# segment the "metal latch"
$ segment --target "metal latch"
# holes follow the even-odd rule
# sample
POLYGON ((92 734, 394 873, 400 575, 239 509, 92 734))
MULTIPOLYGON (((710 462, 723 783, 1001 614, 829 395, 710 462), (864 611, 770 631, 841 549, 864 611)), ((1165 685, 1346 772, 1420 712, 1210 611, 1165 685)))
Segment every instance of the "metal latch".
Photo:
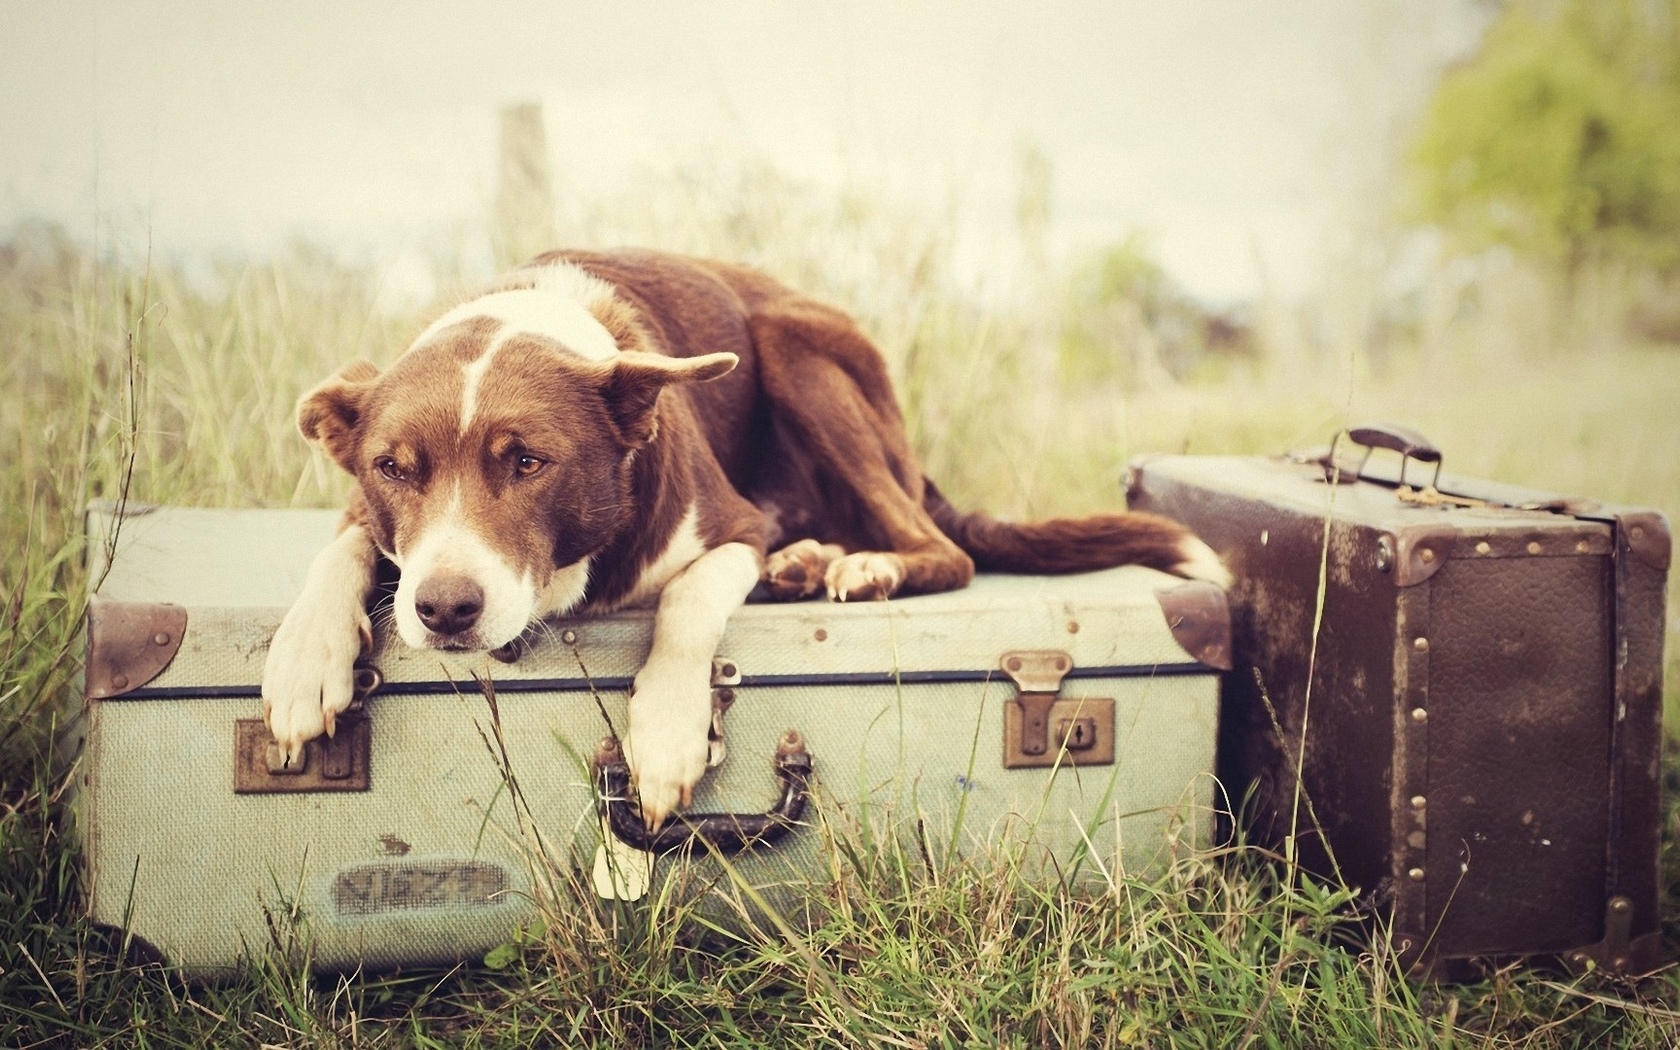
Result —
POLYGON ((1004 704, 1004 768, 1039 768, 1061 764, 1086 765, 1113 765, 1115 753, 1115 712, 1113 698, 1060 697, 1061 682, 1074 665, 1070 656, 1063 651, 1020 651, 1003 654, 1001 668, 1017 687, 1020 695, 1004 704))
POLYGON ((724 717, 736 698, 735 688, 741 684, 741 675, 737 664, 727 657, 721 655, 714 658, 712 664, 712 713, 708 736, 708 748, 707 767, 714 768, 720 766, 727 757, 727 747, 723 735, 724 717))
POLYGON ((1625 896, 1617 895, 1610 898, 1606 906, 1603 941, 1571 952, 1565 958, 1566 965, 1578 972, 1585 972, 1593 963, 1611 973, 1626 977, 1634 977, 1655 972, 1661 965, 1661 933, 1655 930, 1636 937, 1632 933, 1635 907, 1632 900, 1625 896))
POLYGON ((263 794, 368 791, 370 786, 371 728, 363 703, 383 683, 378 669, 363 664, 354 669, 354 695, 350 706, 337 717, 334 736, 308 741, 299 760, 285 766, 280 760, 278 747, 263 718, 241 719, 234 722, 234 794, 263 794))

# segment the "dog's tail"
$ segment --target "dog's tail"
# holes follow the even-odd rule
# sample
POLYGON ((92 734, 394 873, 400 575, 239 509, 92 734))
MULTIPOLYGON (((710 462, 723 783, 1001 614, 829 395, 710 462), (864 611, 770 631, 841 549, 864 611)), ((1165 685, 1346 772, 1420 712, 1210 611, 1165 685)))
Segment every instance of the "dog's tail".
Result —
POLYGON ((952 506, 930 480, 925 480, 923 505, 940 529, 973 559, 979 571, 1055 574, 1081 572, 1129 564, 1144 565, 1191 579, 1206 580, 1228 587, 1232 578, 1215 552, 1181 525, 1166 518, 1142 512, 1095 515, 1018 524, 1002 521, 980 513, 961 513, 952 506))

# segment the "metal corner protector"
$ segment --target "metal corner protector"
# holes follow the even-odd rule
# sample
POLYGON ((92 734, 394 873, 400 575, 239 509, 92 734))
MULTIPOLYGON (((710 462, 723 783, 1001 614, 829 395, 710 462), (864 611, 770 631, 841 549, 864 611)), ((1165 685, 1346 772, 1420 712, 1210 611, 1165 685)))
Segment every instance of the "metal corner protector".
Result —
POLYGON ((185 607, 164 603, 132 603, 105 599, 96 594, 89 598, 87 609, 86 698, 107 699, 120 696, 144 686, 161 674, 178 652, 187 628, 188 616, 185 607))

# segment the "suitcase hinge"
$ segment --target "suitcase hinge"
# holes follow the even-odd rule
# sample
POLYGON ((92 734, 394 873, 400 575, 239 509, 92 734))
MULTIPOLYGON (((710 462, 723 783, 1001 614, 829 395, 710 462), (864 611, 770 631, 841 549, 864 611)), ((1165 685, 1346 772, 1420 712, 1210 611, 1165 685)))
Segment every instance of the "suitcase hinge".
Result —
POLYGON ((1000 666, 1020 691, 1018 697, 1006 702, 1004 716, 1004 768, 1048 767, 1060 764, 1089 765, 1113 764, 1115 749, 1114 699, 1108 698, 1064 698, 1059 695, 1062 681, 1074 666, 1070 655, 1061 651, 1015 651, 1003 655, 1000 666))

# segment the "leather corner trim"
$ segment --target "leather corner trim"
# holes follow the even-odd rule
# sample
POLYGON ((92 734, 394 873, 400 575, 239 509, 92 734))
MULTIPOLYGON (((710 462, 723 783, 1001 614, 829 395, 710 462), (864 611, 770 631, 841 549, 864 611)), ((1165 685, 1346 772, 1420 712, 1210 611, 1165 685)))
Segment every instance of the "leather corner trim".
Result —
POLYGON ((91 699, 110 699, 142 687, 157 677, 170 663, 178 651, 187 628, 188 616, 185 607, 163 603, 130 603, 105 599, 96 594, 90 597, 87 610, 86 698, 91 699))
POLYGON ((1398 586, 1409 587, 1429 580, 1446 562, 1452 553, 1457 534, 1455 529, 1448 527, 1421 528, 1413 527, 1399 530, 1395 536, 1396 553, 1395 580, 1398 586))
POLYGON ((1232 634, 1228 601, 1224 590, 1215 584, 1204 581, 1187 581, 1158 591, 1156 596, 1170 630, 1181 647, 1201 663, 1228 672, 1233 668, 1232 634))
POLYGON ((1615 519, 1620 544, 1643 562, 1655 569, 1665 572, 1670 568, 1672 557, 1672 537, 1666 518, 1660 512, 1645 510, 1618 514, 1615 519))

